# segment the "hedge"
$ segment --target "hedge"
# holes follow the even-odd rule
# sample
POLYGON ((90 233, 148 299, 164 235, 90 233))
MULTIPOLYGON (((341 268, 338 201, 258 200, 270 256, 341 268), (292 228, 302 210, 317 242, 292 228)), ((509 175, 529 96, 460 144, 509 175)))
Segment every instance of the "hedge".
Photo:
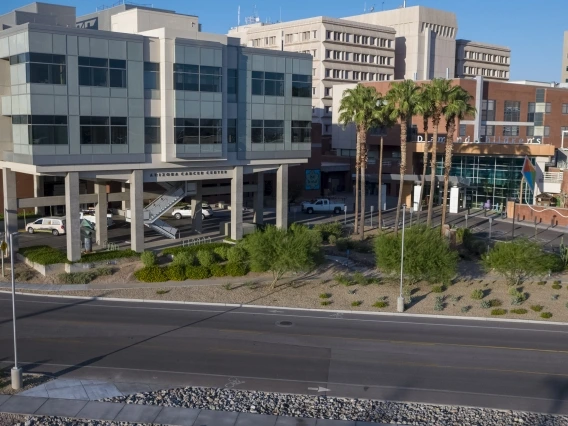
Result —
POLYGON ((166 255, 170 254, 175 255, 184 252, 188 253, 197 254, 198 251, 202 250, 213 251, 217 248, 226 246, 226 243, 212 243, 189 246, 182 246, 172 247, 164 249, 162 253, 166 255))
POLYGON ((168 279, 168 280, 177 281, 184 281, 186 275, 185 271, 185 267, 181 265, 169 265, 169 266, 165 268, 165 273, 168 279))
POLYGON ((214 264, 209 267, 209 268, 213 277, 223 277, 227 275, 227 273, 225 265, 218 264, 214 264))
POLYGON ((84 254, 79 261, 81 263, 88 263, 101 261, 112 260, 122 258, 137 257, 141 254, 129 249, 124 250, 104 251, 92 253, 84 254))
POLYGON ((165 269, 157 266, 153 266, 149 267, 146 267, 139 270, 134 273, 135 278, 143 282, 161 282, 168 281, 168 277, 166 273, 165 269))
POLYGON ((238 277, 246 275, 248 271, 245 265, 241 264, 232 263, 228 263, 225 267, 227 275, 229 275, 233 277, 238 277))
POLYGON ((205 279, 211 277, 211 272, 208 267, 200 266, 195 266, 191 267, 187 267, 185 271, 185 275, 186 279, 194 280, 198 280, 205 279))
POLYGON ((46 245, 41 245, 37 246, 23 247, 19 249, 19 254, 27 258, 29 261, 37 263, 41 265, 49 265, 61 263, 69 263, 66 254, 62 251, 46 245))

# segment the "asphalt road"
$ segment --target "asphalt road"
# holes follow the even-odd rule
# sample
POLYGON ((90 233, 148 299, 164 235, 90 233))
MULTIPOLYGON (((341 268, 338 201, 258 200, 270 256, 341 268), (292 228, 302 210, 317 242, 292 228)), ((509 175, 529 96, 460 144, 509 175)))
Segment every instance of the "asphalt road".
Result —
MULTIPOLYGON (((93 301, 17 296, 19 356, 25 370, 54 373, 62 376, 126 382, 141 382, 174 386, 190 385, 223 387, 231 383, 237 388, 309 394, 319 386, 329 389, 326 395, 477 406, 568 414, 568 326, 410 317, 402 315, 386 315, 382 316, 251 308, 230 308, 199 305, 159 304, 93 301)), ((9 294, 0 294, 0 364, 8 368, 12 363, 12 327, 9 294)))

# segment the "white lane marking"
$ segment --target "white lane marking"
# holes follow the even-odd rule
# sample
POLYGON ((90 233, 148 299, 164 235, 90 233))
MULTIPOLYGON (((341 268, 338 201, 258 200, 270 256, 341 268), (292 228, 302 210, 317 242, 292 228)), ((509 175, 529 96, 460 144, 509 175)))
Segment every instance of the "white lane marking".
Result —
POLYGON ((308 387, 308 390, 311 390, 319 392, 328 392, 332 390, 327 388, 325 388, 320 386, 318 387, 308 387))
MULTIPOLYGON (((566 401, 563 399, 555 399, 536 397, 495 394, 472 392, 452 390, 425 388, 403 387, 379 385, 371 385, 336 382, 327 382, 327 385, 338 386, 363 387, 393 390, 401 390, 442 393, 447 392, 453 394, 471 395, 493 397, 497 397, 521 399, 527 399, 541 401, 566 401)), ((145 369, 139 369, 116 367, 90 366, 81 366, 81 369, 116 370, 153 373, 157 373, 181 375, 192 375, 219 378, 225 378, 228 376, 216 374, 187 372, 145 369)), ((238 380, 242 379, 294 383, 298 383, 311 384, 313 381, 251 376, 232 376, 238 380)), ((36 365, 41 366, 66 367, 64 368, 75 367, 77 365, 60 364, 27 362, 23 360, 22 364, 36 365)), ((12 365, 14 361, 0 361, 0 364, 7 364, 12 365)), ((400 401, 404 403, 409 401, 400 401)))
MULTIPOLYGON (((237 311, 233 309, 229 309, 225 311, 221 310, 191 309, 189 307, 197 305, 186 305, 189 309, 182 309, 141 306, 119 306, 107 304, 93 303, 86 304, 57 302, 49 301, 38 301, 27 300, 23 303, 26 303, 65 305, 81 307, 94 307, 112 309, 133 309, 175 311, 184 312, 199 312, 214 313, 228 315, 249 315, 272 316, 313 319, 331 319, 335 320, 340 319, 346 321, 359 322, 395 324, 408 325, 417 325, 437 327, 469 328, 476 329, 503 330, 568 334, 568 330, 552 330, 541 328, 523 328, 495 326, 489 326, 454 324, 435 323, 429 322, 405 321, 352 318, 328 316, 285 314, 278 314, 259 312, 251 312, 237 311)), ((266 309, 263 307, 242 305, 240 308, 258 309, 266 309)), ((549 324, 550 325, 568 326, 568 323, 564 324, 555 324, 549 324)), ((11 299, 0 298, 0 301, 10 301, 11 299)), ((538 323, 536 326, 547 325, 538 323)), ((337 315, 341 315, 344 313, 338 312, 337 315)), ((456 319, 449 317, 448 320, 456 319)), ((42 296, 32 295, 36 297, 42 296)), ((355 312, 351 314, 357 315, 355 312)), ((474 319, 466 318, 472 320, 474 319)))

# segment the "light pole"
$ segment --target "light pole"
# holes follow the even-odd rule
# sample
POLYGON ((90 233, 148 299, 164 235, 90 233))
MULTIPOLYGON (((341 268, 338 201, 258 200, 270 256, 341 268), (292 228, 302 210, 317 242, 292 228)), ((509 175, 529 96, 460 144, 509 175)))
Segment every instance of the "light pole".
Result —
POLYGON ((404 312, 405 306, 404 307, 403 286, 403 281, 404 259, 404 248, 405 226, 405 213, 406 207, 405 203, 402 207, 403 214, 402 221, 402 231, 401 254, 401 261, 400 284, 400 294, 397 300, 397 311, 401 313, 404 312))
POLYGON ((513 200, 514 205, 513 206, 513 211, 512 230, 512 240, 514 240, 515 234, 515 224, 516 208, 516 204, 518 201, 517 197, 516 199, 515 197, 513 200))
POLYGON ((11 270, 12 299, 12 309, 13 331, 14 355, 14 366, 11 370, 11 385, 14 390, 19 390, 22 386, 22 369, 18 367, 17 348, 16 320, 15 299, 15 284, 14 261, 13 236, 19 234, 16 232, 9 235, 10 250, 11 270))

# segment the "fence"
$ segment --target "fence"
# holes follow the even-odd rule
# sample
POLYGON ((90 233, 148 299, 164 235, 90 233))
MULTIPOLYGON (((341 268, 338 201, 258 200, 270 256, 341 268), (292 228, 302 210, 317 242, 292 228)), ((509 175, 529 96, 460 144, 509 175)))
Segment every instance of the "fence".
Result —
POLYGON ((212 242, 211 237, 195 237, 197 238, 186 239, 182 240, 182 247, 186 247, 204 244, 212 242))

